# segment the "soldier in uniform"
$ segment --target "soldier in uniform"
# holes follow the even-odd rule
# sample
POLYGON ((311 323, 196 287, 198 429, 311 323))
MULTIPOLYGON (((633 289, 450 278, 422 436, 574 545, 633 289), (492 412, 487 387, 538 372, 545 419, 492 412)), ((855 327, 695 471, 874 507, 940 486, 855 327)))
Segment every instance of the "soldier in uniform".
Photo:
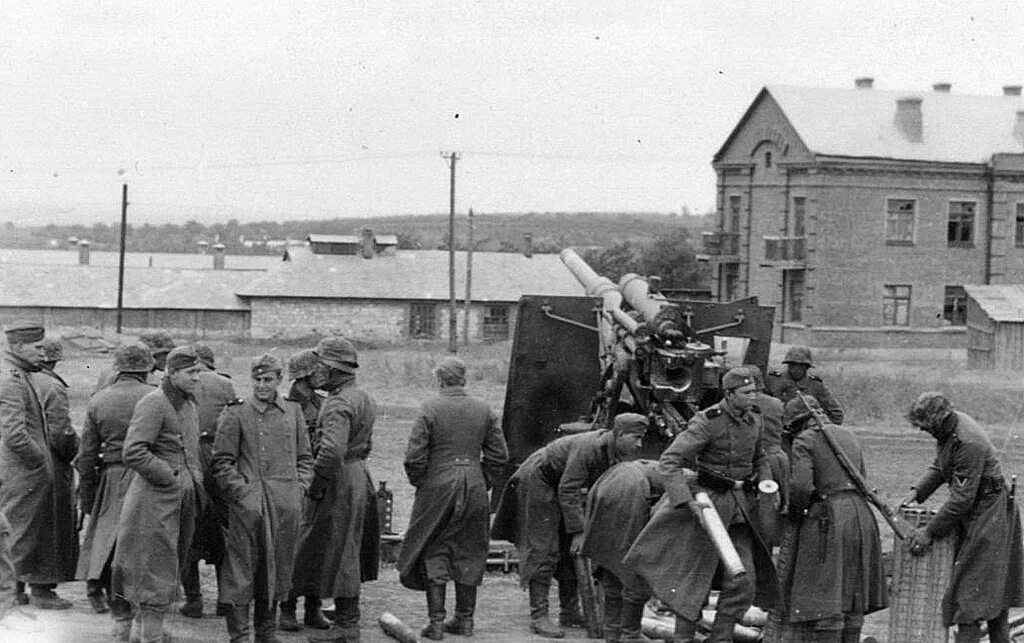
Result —
MULTIPOLYGON (((156 385, 160 383, 165 371, 165 363, 167 355, 175 346, 173 338, 165 331, 150 332, 139 335, 139 341, 149 347, 154 359, 153 369, 149 375, 149 383, 156 385)), ((114 366, 100 374, 93 392, 94 393, 108 386, 118 378, 118 372, 114 366)))
POLYGON ((748 363, 745 367, 757 386, 754 403, 760 413, 763 425, 762 442, 772 477, 779 484, 779 505, 778 510, 764 503, 759 503, 758 509, 764 530, 764 534, 769 546, 777 545, 779 517, 787 511, 789 478, 790 474, 789 457, 783 445, 783 424, 784 404, 778 399, 768 394, 765 390, 764 378, 761 369, 756 365, 748 363))
POLYGON ((134 471, 125 496, 119 521, 112 570, 114 584, 121 583, 125 597, 135 610, 131 638, 142 643, 155 643, 164 640, 164 617, 174 601, 180 579, 179 574, 187 558, 196 517, 205 501, 199 462, 198 421, 194 395, 199 385, 199 360, 191 347, 177 347, 169 353, 166 361, 167 373, 160 385, 137 402, 125 439, 122 452, 123 462, 134 471))
POLYGON ((912 425, 934 437, 937 442, 937 458, 913 489, 905 504, 925 502, 943 483, 949 486, 949 496, 926 527, 916 530, 911 539, 911 554, 924 554, 935 539, 952 534, 956 539, 954 572, 942 600, 944 625, 957 625, 956 643, 973 643, 981 640, 981 621, 988 622, 988 640, 994 643, 1009 643, 1008 609, 1024 605, 1024 558, 1019 511, 1007 488, 993 444, 985 431, 969 416, 954 409, 945 395, 935 392, 924 392, 911 405, 907 417, 912 425))
POLYGON ((351 342, 341 336, 321 339, 314 351, 327 370, 326 390, 329 394, 321 409, 317 431, 321 441, 314 462, 314 477, 308 495, 313 502, 305 506, 294 576, 295 594, 305 596, 334 597, 335 619, 329 629, 308 637, 310 642, 353 643, 360 640, 360 583, 377 578, 379 562, 379 528, 373 484, 365 462, 371 450, 372 433, 376 412, 376 404, 371 396, 358 387, 356 380, 358 365, 357 353, 351 342))
POLYGON ((734 626, 752 604, 771 608, 778 596, 777 579, 767 544, 761 533, 756 513, 758 482, 772 479, 762 444, 761 421, 755 410, 756 384, 745 368, 733 368, 723 376, 724 400, 694 415, 683 432, 679 434, 661 456, 658 465, 667 491, 654 509, 654 514, 622 562, 648 582, 654 594, 676 613, 676 641, 690 643, 696 639, 696 625, 720 565, 715 545, 695 515, 694 494, 702 490, 709 495, 748 573, 738 578, 724 578, 709 642, 732 641, 734 626))
POLYGON ((66 542, 68 521, 73 535, 74 520, 64 503, 70 501, 69 492, 55 479, 61 455, 56 450, 60 437, 50 433, 40 383, 50 376, 40 373, 45 356, 44 347, 45 331, 41 324, 28 321, 12 323, 4 329, 8 347, 3 353, 3 371, 0 375, 0 512, 8 523, 2 537, 2 547, 10 573, 31 587, 31 604, 41 609, 69 609, 71 602, 58 596, 54 590, 57 583, 68 579, 64 553, 71 543, 66 542))
POLYGON ((83 537, 77 577, 86 579, 88 597, 95 612, 100 613, 108 610, 102 596, 105 589, 114 623, 114 641, 128 641, 132 616, 130 604, 123 599, 123 588, 112 585, 111 562, 115 548, 119 516, 132 474, 121 458, 123 445, 136 403, 155 388, 145 382, 154 365, 149 348, 140 342, 119 347, 114 353, 114 365, 119 374, 114 383, 97 393, 90 399, 86 412, 78 455, 75 464, 80 476, 79 499, 82 514, 90 517, 83 537))
POLYGON ((622 413, 614 419, 613 430, 589 431, 559 438, 531 454, 518 468, 506 485, 495 519, 492 536, 516 543, 520 556, 519 573, 521 585, 528 588, 531 617, 531 631, 547 638, 565 637, 564 627, 581 627, 583 623, 579 605, 577 582, 571 555, 581 551, 584 539, 584 511, 581 491, 589 487, 609 468, 618 462, 636 458, 649 425, 646 417, 633 413, 622 413), (548 595, 552 578, 559 582, 560 628, 550 621, 548 595))
POLYGON ((251 365, 252 394, 228 405, 220 416, 213 452, 213 475, 219 487, 226 519, 224 530, 225 553, 219 575, 219 603, 227 605, 226 626, 231 641, 249 641, 249 605, 254 603, 255 642, 275 643, 276 607, 278 601, 287 597, 291 583, 302 506, 301 500, 312 478, 312 462, 305 420, 298 405, 283 399, 278 393, 283 365, 277 357, 265 354, 254 359, 251 365))
MULTIPOLYGON (((204 560, 218 569, 224 550, 221 522, 224 509, 220 502, 217 485, 212 472, 212 452, 217 430, 218 419, 223 409, 230 403, 238 399, 229 376, 215 370, 215 357, 211 348, 203 343, 194 343, 192 347, 198 358, 201 369, 199 385, 195 394, 199 426, 199 444, 200 462, 203 473, 203 486, 210 500, 202 514, 198 516, 188 562, 183 572, 182 582, 186 600, 180 609, 180 613, 190 618, 201 618, 203 614, 203 605, 198 561, 204 560)), ((217 614, 225 617, 225 607, 218 604, 217 614)))
POLYGON ((792 447, 791 507, 795 516, 800 516, 795 549, 796 554, 784 584, 788 589, 786 604, 788 621, 806 635, 799 640, 820 643, 859 643, 864 616, 887 607, 888 599, 878 527, 870 507, 826 438, 826 431, 861 478, 866 475, 860 443, 848 428, 832 424, 822 425, 817 418, 822 409, 812 397, 788 401, 785 408, 786 423, 794 437, 792 447))
POLYGON ((405 587, 426 592, 429 620, 421 635, 432 640, 442 640, 445 632, 469 636, 473 634, 477 587, 482 583, 489 545, 489 481, 499 475, 508 459, 507 447, 496 416, 487 403, 465 393, 466 365, 456 357, 444 358, 434 372, 440 389, 439 394, 424 403, 411 431, 404 463, 406 474, 416 491, 410 522, 397 561, 401 582, 405 587), (446 622, 445 595, 448 581, 454 581, 456 593, 454 618, 446 622))
POLYGON ((811 396, 817 400, 832 423, 842 424, 844 417, 844 411, 819 376, 808 374, 808 370, 814 367, 810 348, 802 346, 793 346, 787 352, 783 361, 787 368, 785 372, 770 371, 767 384, 767 392, 785 403, 796 397, 797 391, 811 396))

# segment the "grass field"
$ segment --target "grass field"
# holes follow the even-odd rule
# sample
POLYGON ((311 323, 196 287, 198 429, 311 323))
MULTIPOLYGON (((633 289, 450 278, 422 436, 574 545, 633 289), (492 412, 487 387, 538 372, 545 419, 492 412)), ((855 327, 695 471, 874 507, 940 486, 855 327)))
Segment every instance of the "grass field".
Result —
MULTIPOLYGON (((1002 456, 1005 474, 1024 473, 1024 447, 1021 440, 1024 385, 1020 374, 965 371, 963 355, 948 351, 820 351, 817 370, 847 410, 847 422, 862 439, 871 480, 884 498, 895 505, 934 457, 934 440, 910 427, 902 417, 908 404, 922 390, 941 390, 949 393, 957 406, 973 415, 988 428, 1002 456)), ((402 461, 409 428, 420 402, 435 390, 430 370, 447 352, 445 343, 417 343, 403 346, 361 348, 359 381, 381 405, 369 465, 375 480, 386 480, 395 493, 395 529, 403 531, 412 505, 412 489, 404 479, 402 461)), ((60 613, 10 614, 0 620, 0 641, 106 641, 110 621, 87 612, 83 582, 65 584, 60 591, 76 601, 75 609, 60 613)), ((526 633, 528 619, 525 595, 519 590, 515 575, 490 574, 482 588, 477 617, 477 642, 543 641, 526 633)), ((387 609, 418 630, 426 614, 423 595, 400 588, 394 569, 384 569, 381 580, 364 586, 363 640, 388 641, 375 626, 377 616, 387 609)), ((468 388, 501 412, 507 375, 510 346, 507 342, 460 349, 459 355, 470 365, 468 388)), ((248 363, 253 356, 270 351, 284 358, 305 346, 259 342, 209 342, 217 355, 218 369, 231 375, 239 395, 248 393, 248 363)), ((76 427, 80 427, 87 400, 99 373, 109 367, 111 356, 69 352, 68 359, 57 367, 71 386, 72 416, 76 427)), ((170 623, 177 641, 226 640, 223 621, 210 615, 199 621, 173 616, 170 623)), ((215 590, 212 568, 205 567, 203 576, 208 610, 212 610, 215 590)), ((884 638, 886 612, 871 617, 865 632, 884 638)), ((282 641, 305 641, 305 635, 280 634, 282 641)), ((774 347, 772 364, 775 369, 785 347, 774 347)), ((891 535, 883 525, 884 548, 891 547, 891 535)), ((585 640, 581 631, 573 630, 567 640, 585 640)), ((930 504, 941 502, 945 493, 939 492, 930 504)))

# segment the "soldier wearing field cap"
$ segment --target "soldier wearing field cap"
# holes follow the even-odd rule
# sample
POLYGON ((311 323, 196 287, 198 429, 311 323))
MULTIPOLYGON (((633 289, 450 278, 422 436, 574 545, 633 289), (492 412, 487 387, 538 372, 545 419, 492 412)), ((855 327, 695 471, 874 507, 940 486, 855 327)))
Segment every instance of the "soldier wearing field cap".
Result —
POLYGON ((227 606, 226 622, 230 641, 249 641, 249 608, 254 605, 255 642, 270 643, 278 640, 275 636, 277 602, 287 597, 290 589, 302 507, 301 500, 312 478, 312 461, 304 418, 298 405, 283 398, 277 391, 282 379, 283 363, 272 354, 263 354, 251 362, 252 394, 227 405, 220 416, 213 452, 213 471, 225 513, 224 532, 225 553, 218 577, 219 602, 227 606))
POLYGON ((293 594, 305 596, 334 597, 335 619, 329 629, 308 637, 311 642, 351 642, 359 640, 359 599, 361 582, 376 579, 379 565, 379 529, 373 485, 365 461, 370 452, 376 405, 372 397, 356 385, 356 375, 359 365, 355 348, 349 340, 337 336, 321 339, 314 352, 326 368, 325 389, 329 392, 319 415, 317 430, 320 442, 314 462, 314 478, 308 494, 311 501, 305 506, 295 570, 293 594))
POLYGON ((446 632, 469 636, 473 634, 477 587, 482 583, 489 546, 489 513, 488 490, 508 460, 507 446, 495 414, 484 400, 468 395, 466 391, 466 364, 458 358, 447 357, 433 370, 440 393, 423 403, 411 430, 404 462, 407 477, 416 490, 410 522, 397 561, 400 581, 405 587, 426 592, 429 623, 420 634, 428 639, 441 640, 446 632), (456 593, 454 618, 446 622, 445 595, 448 581, 454 581, 456 593))
POLYGON ((118 373, 114 383, 93 395, 87 406, 79 450, 75 465, 79 473, 79 498, 81 514, 90 517, 83 536, 77 577, 86 579, 88 597, 94 612, 103 613, 109 609, 114 620, 114 640, 128 640, 132 615, 130 603, 124 600, 122 587, 112 585, 111 560, 116 544, 118 522, 127 489, 133 473, 123 462, 122 451, 125 438, 136 404, 155 388, 146 381, 153 367, 153 359, 148 347, 140 343, 130 343, 118 348, 114 354, 114 366, 118 373))
POLYGON ((955 560, 951 579, 942 600, 944 625, 957 627, 956 642, 973 643, 981 640, 981 622, 987 622, 989 642, 1009 643, 1008 609, 1024 605, 1024 557, 1019 510, 1007 487, 996 452, 987 432, 967 414, 955 410, 946 396, 938 392, 924 392, 913 402, 906 416, 910 423, 937 440, 937 458, 915 486, 904 504, 923 503, 943 484, 949 485, 949 496, 926 526, 917 530, 911 538, 911 554, 924 554, 936 538, 952 536, 956 539, 955 560))
POLYGON ((134 471, 125 496, 119 521, 113 564, 114 583, 122 583, 125 598, 135 609, 131 639, 146 643, 162 641, 164 617, 176 597, 180 571, 185 562, 193 535, 195 519, 206 501, 199 462, 198 419, 194 396, 199 384, 201 367, 192 347, 176 347, 166 357, 166 374, 159 387, 147 394, 136 405, 122 450, 123 462, 134 471))
POLYGON ((531 454, 518 468, 505 486, 491 535, 516 543, 520 556, 519 573, 521 585, 529 591, 531 631, 547 638, 565 637, 564 627, 580 627, 584 625, 580 610, 577 581, 571 555, 581 550, 584 538, 584 517, 581 490, 590 487, 611 465, 637 458, 649 423, 645 416, 634 413, 624 413, 614 417, 613 430, 598 430, 564 436, 557 439, 531 454), (560 614, 558 627, 550 620, 548 596, 552 578, 558 581, 560 614))
POLYGON ((794 346, 787 350, 782 363, 787 366, 786 372, 770 371, 767 383, 767 392, 785 403, 796 397, 797 392, 809 395, 817 400, 832 423, 843 424, 844 412, 820 377, 809 374, 808 370, 814 367, 811 350, 804 346, 794 346))
POLYGON ((722 574, 722 587, 709 641, 732 641, 735 624, 753 603, 769 609, 778 597, 777 579, 767 543, 761 532, 756 510, 759 492, 770 496, 771 475, 763 447, 761 420, 755 406, 756 383, 745 368, 732 368, 721 380, 725 395, 721 401, 694 415, 687 427, 660 456, 659 465, 666 491, 647 524, 622 562, 645 579, 655 595, 676 613, 676 642, 696 641, 696 625, 720 564, 713 542, 694 514, 695 493, 707 492, 747 572, 738 578, 722 574))
MULTIPOLYGON (((0 374, 0 512, 8 523, 1 550, 5 558, 5 575, 11 574, 32 588, 31 604, 41 609, 68 609, 72 603, 58 596, 54 590, 56 584, 67 580, 66 557, 68 520, 73 531, 74 523, 66 507, 68 489, 58 484, 55 475, 59 459, 53 448, 55 441, 48 431, 46 409, 42 400, 40 384, 47 375, 41 373, 42 363, 46 358, 44 347, 45 332, 42 324, 34 321, 17 321, 4 327, 7 348, 3 353, 3 370, 0 374)), ((8 578, 3 585, 13 585, 14 578, 8 578)), ((17 602, 29 602, 16 596, 17 602)))

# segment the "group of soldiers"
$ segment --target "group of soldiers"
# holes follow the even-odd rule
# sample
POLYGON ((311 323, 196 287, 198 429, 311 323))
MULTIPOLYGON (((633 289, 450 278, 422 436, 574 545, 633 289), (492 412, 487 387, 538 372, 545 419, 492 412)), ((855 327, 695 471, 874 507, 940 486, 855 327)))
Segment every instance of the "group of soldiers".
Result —
MULTIPOLYGON (((151 334, 116 350, 112 373, 103 374, 88 404, 80 440, 70 422, 67 386, 54 370, 62 351, 38 323, 8 324, 0 391, 0 586, 12 588, 15 603, 65 610, 72 604, 55 592, 59 583, 85 578, 91 608, 112 615, 114 641, 169 641, 164 619, 184 586, 184 616, 203 616, 198 560, 216 564, 217 606, 231 641, 276 642, 276 630, 311 629, 310 642, 360 640, 360 583, 377 577, 379 537, 373 486, 365 461, 371 450, 376 404, 356 383, 359 360, 351 341, 333 336, 293 355, 286 366, 272 353, 251 360, 249 394, 238 398, 232 379, 216 371, 213 352, 204 343, 177 347, 166 333, 151 334), (321 610, 322 599, 334 599, 333 615, 321 610), (291 381, 286 395, 279 391, 286 373, 291 381), (299 597, 305 610, 301 625, 296 612, 299 597)), ((786 371, 763 374, 754 365, 731 369, 722 378, 723 400, 695 414, 656 462, 637 459, 651 418, 627 411, 615 417, 611 428, 561 436, 530 455, 506 482, 492 522, 488 494, 509 460, 505 439, 487 402, 466 393, 466 363, 449 356, 433 370, 438 393, 423 403, 410 432, 404 465, 416 497, 397 563, 401 585, 425 593, 428 621, 419 634, 431 640, 473 635, 477 589, 483 581, 490 537, 511 540, 518 548, 520 582, 528 590, 531 632, 554 639, 583 624, 578 573, 574 558, 588 558, 604 594, 603 637, 610 643, 643 643, 642 615, 652 596, 675 615, 675 642, 699 641, 698 621, 712 589, 721 590, 707 641, 732 641, 736 625, 753 604, 773 612, 797 641, 859 642, 864 616, 888 606, 878 527, 864 495, 865 460, 856 434, 843 426, 843 411, 820 379, 807 373, 813 365, 810 350, 798 346, 786 354, 786 371), (787 533, 791 561, 777 569, 773 551, 787 533), (559 623, 549 615, 551 581, 558 583, 559 623), (448 619, 445 590, 454 583, 454 614, 448 619), (734 550, 740 574, 722 553, 734 550)), ((991 642, 1009 642, 1008 608, 1024 604, 1024 556, 1019 515, 990 440, 981 428, 940 393, 922 393, 907 411, 908 422, 936 438, 938 456, 904 503, 922 503, 944 483, 951 494, 930 522, 910 536, 911 552, 924 555, 936 538, 956 537, 956 564, 943 600, 944 622, 957 628, 956 641, 978 641, 984 624, 991 642)))

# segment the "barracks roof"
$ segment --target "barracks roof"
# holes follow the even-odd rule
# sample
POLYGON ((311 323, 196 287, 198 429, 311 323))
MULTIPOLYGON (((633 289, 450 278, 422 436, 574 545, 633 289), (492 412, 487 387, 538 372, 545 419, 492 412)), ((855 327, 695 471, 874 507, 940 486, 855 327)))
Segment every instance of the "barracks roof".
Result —
MULTIPOLYGON (((449 296, 448 270, 449 254, 442 250, 400 250, 391 256, 376 255, 369 259, 352 255, 315 255, 306 250, 293 252, 292 261, 280 263, 236 292, 241 297, 292 297, 362 299, 447 300, 449 296)), ((515 302, 524 294, 551 295, 583 295, 583 289, 555 254, 535 254, 529 258, 517 253, 474 252, 472 256, 472 301, 515 302)), ((465 294, 466 252, 456 252, 456 295, 461 301, 465 294)))
POLYGON ((968 285, 964 286, 966 293, 975 300, 988 317, 996 322, 1024 322, 1024 285, 1017 284, 1015 285, 968 285))
MULTIPOLYGON (((192 253, 165 253, 127 252, 125 256, 126 267, 148 267, 151 259, 154 268, 213 269, 213 253, 204 254, 192 253)), ((7 270, 7 264, 50 264, 79 265, 79 249, 53 250, 0 248, 0 264, 4 264, 0 270, 7 270)), ((225 259, 225 267, 229 269, 254 270, 265 270, 281 262, 281 253, 269 255, 244 255, 226 254, 225 259)), ((104 251, 90 250, 89 264, 95 266, 117 266, 119 262, 119 253, 115 251, 104 251)))
POLYGON ((768 95, 775 100, 808 149, 818 155, 946 162, 985 163, 996 153, 1024 153, 1024 142, 1013 134, 1019 110, 1024 110, 1024 99, 1020 96, 992 95, 971 95, 930 91, 889 91, 873 89, 812 88, 770 84, 762 90, 716 156, 720 157, 757 105, 768 95), (909 142, 894 124, 897 99, 920 97, 923 135, 921 142, 909 142))

